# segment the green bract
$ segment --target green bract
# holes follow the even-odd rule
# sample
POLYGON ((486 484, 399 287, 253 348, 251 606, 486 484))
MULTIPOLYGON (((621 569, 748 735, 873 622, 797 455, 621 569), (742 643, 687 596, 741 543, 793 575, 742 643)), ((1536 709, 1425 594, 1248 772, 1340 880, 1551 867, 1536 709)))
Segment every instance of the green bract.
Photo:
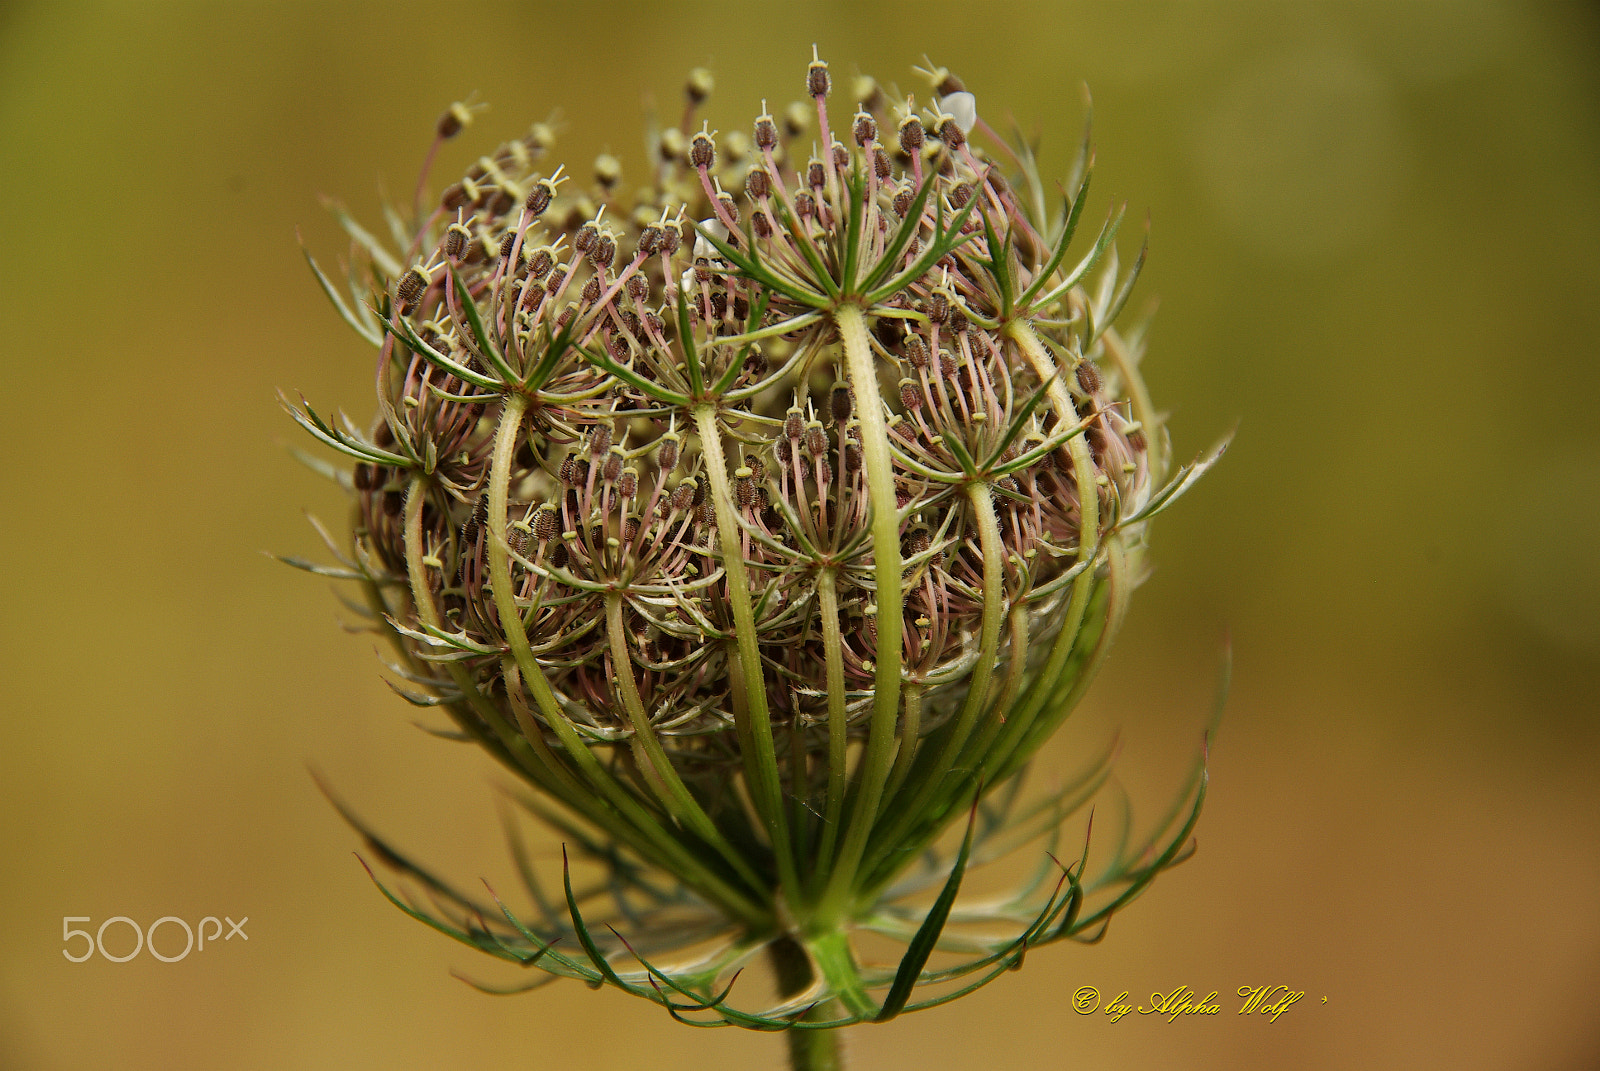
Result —
MULTIPOLYGON (((487 157, 411 221, 391 211, 395 252, 342 216, 357 249, 347 297, 312 263, 343 318, 377 349, 378 413, 368 432, 294 408, 295 418, 323 443, 354 458, 352 550, 332 573, 358 582, 371 626, 393 641, 402 696, 440 711, 529 786, 524 806, 556 828, 591 876, 547 894, 518 848, 532 911, 455 891, 363 830, 382 859, 427 890, 426 901, 384 892, 405 911, 465 943, 544 973, 624 988, 700 1025, 815 1029, 893 1017, 975 989, 1050 940, 1097 938, 1111 915, 1184 854, 1204 796, 1203 765, 1148 840, 1121 843, 1090 872, 1088 844, 1064 865, 1038 847, 1105 782, 1109 753, 1043 800, 1024 800, 1021 771, 1081 698, 1114 637, 1142 568, 1144 526, 1215 459, 1168 474, 1166 441, 1138 374, 1140 334, 1113 329, 1143 259, 1118 272, 1112 215, 1086 253, 1068 256, 1088 195, 1087 140, 1067 200, 1051 213, 1029 151, 996 138, 956 79, 936 71, 934 108, 891 107, 869 80, 841 143, 829 122, 827 64, 813 62, 805 81, 815 105, 757 119, 751 138, 680 129, 651 133, 652 184, 629 202, 615 195, 617 161, 605 157, 593 188, 538 168, 550 141, 545 127, 487 157), (1033 841, 1040 867, 1009 899, 966 907, 956 895, 967 870, 1033 841), (763 950, 773 951, 782 997, 745 1004, 732 979, 763 950), (873 967, 855 942, 868 933, 901 943, 895 962, 873 967)), ((439 125, 442 141, 471 114, 458 104, 439 125)))

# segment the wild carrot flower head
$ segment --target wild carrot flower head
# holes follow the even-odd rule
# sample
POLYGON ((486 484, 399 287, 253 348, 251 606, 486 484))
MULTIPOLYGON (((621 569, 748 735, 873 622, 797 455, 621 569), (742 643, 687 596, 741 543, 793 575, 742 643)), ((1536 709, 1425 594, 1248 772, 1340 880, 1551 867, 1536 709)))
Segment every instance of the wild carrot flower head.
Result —
MULTIPOLYGON (((1002 840, 1046 834, 1079 802, 1083 784, 1009 822, 992 801, 1073 708, 1103 656, 1141 572, 1145 524, 1210 463, 1188 466, 1166 482, 1166 439, 1138 374, 1142 334, 1114 329, 1144 256, 1119 273, 1111 215, 1086 253, 1067 256, 1089 196, 1087 140, 1067 201, 1051 212, 1030 153, 995 136, 975 95, 941 69, 925 102, 855 78, 843 110, 829 65, 814 59, 802 83, 805 99, 724 135, 697 117, 712 80, 696 71, 681 124, 650 131, 646 188, 626 194, 617 160, 603 155, 587 176, 545 163, 553 138, 544 124, 480 160, 440 196, 394 224, 394 251, 342 216, 357 248, 349 300, 315 269, 345 319, 376 348, 378 413, 366 430, 292 410, 317 438, 354 458, 352 551, 337 571, 363 585, 373 626, 394 642, 402 695, 449 713, 455 735, 481 744, 540 794, 531 803, 656 912, 692 905, 707 922, 671 927, 617 901, 634 934, 603 942, 568 881, 568 909, 534 924, 456 893, 405 864, 437 894, 432 922, 493 954, 625 989, 715 1021, 773 1027, 835 999, 838 1022, 893 1016, 921 984, 965 975, 926 967, 950 906, 903 907, 908 867, 982 797, 986 832, 1002 840), (742 1013, 714 993, 753 951, 776 939, 804 947, 814 980, 777 1007, 742 1013), (857 965, 849 935, 866 927, 909 941, 899 968, 879 976, 857 965), (645 958, 723 927, 728 941, 687 974, 645 958), (670 893, 641 875, 670 874, 670 893)), ((1180 852, 1204 790, 1197 776, 1188 819, 1096 879, 1118 895, 1086 915, 1083 862, 1061 871, 965 972, 1011 965, 1030 944, 1091 932, 1180 852)), ((933 866, 951 899, 972 856, 973 827, 957 858, 933 866)), ((435 149, 471 117, 459 104, 440 119, 435 149)))

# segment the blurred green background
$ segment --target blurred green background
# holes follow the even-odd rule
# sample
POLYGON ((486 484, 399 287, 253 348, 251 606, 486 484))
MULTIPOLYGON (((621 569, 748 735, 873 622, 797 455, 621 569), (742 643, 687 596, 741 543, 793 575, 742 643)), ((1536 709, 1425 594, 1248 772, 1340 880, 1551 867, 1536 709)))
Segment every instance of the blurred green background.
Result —
POLYGON ((341 633, 328 585, 261 556, 320 552, 301 508, 340 521, 339 495, 281 448, 300 437, 273 402, 278 387, 366 419, 371 403, 369 352, 337 319, 303 266, 294 232, 330 261, 345 248, 317 197, 335 193, 376 224, 379 186, 407 194, 441 108, 474 90, 493 107, 445 151, 434 187, 531 121, 560 113, 559 159, 582 176, 603 149, 639 176, 645 93, 675 116, 686 70, 710 65, 719 80, 707 114, 725 132, 798 95, 813 41, 841 77, 858 69, 925 93, 911 66, 927 54, 964 77, 986 115, 1042 131, 1046 174, 1064 172, 1081 127, 1083 82, 1095 93, 1098 213, 1114 198, 1154 223, 1141 296, 1162 299, 1146 373, 1184 455, 1239 429, 1226 461, 1155 528, 1157 569, 1085 710, 1046 757, 1058 767, 1120 727, 1122 776, 1136 800, 1157 807, 1198 739, 1220 650, 1231 636, 1236 675, 1195 860, 1164 878, 1093 947, 1054 946, 968 1001, 852 1035, 856 1068, 1589 1068, 1600 1064, 1600 724, 1600 22, 1591 6, 1473 2, 913 4, 13 3, 0 7, 0 291, 5 297, 0 636, 0 1068, 109 1069, 780 1067, 777 1038, 685 1029, 640 1001, 566 984, 514 999, 485 997, 447 975, 507 976, 384 905, 350 854, 356 842, 311 784, 314 765, 372 822, 461 882, 511 880, 493 808, 501 774, 477 754, 424 736, 381 682, 370 637, 341 633), (60 918, 248 916, 247 934, 176 964, 63 960, 60 918), (1084 984, 1112 994, 1220 990, 1221 1015, 1177 1021, 1073 1015, 1069 994, 1084 984), (1236 1014, 1238 987, 1282 984, 1308 994, 1276 1022, 1236 1014))

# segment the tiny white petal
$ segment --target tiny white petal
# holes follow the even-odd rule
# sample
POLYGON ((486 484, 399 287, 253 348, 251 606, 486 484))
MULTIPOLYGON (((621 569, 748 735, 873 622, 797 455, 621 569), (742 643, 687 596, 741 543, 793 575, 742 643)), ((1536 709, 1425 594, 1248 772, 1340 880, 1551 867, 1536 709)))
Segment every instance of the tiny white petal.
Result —
POLYGON ((964 133, 970 133, 975 125, 977 117, 975 98, 971 92, 956 92, 943 97, 939 105, 941 109, 955 119, 956 123, 964 133))
POLYGON ((701 227, 721 241, 726 241, 729 234, 727 227, 716 217, 701 221, 701 227))

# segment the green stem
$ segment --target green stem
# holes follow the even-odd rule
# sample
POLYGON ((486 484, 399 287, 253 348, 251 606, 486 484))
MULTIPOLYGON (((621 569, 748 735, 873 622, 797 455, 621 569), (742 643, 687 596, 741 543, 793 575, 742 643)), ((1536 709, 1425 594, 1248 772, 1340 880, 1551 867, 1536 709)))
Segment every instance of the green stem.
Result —
MULTIPOLYGON (((962 761, 962 750, 985 707, 998 651, 999 638, 1005 607, 1003 576, 1004 553, 1001 532, 988 485, 978 480, 967 485, 966 494, 979 535, 983 564, 983 600, 979 654, 963 706, 939 748, 937 759, 927 772, 907 784, 916 787, 910 802, 892 808, 896 815, 894 824, 881 834, 875 850, 874 863, 901 853, 903 836, 926 812, 951 772, 976 773, 976 768, 962 761)), ((964 787, 964 777, 958 783, 964 787)))
MULTIPOLYGON (((1056 688, 1075 643, 1096 584, 1095 567, 1091 564, 1075 579, 1064 623, 1050 651, 1045 666, 1026 689, 1000 746, 1021 737, 1056 688)), ((1080 563, 1092 562, 1100 547, 1097 472, 1083 432, 1069 438, 1066 447, 1072 460, 1079 501, 1079 525, 1077 558, 1080 563)), ((1077 411, 1051 357, 1026 321, 1012 321, 1007 330, 1038 377, 1048 385, 1048 395, 1060 426, 1077 424, 1077 411)))
POLYGON ((878 613, 873 713, 846 835, 815 917, 823 927, 834 925, 850 905, 856 874, 875 821, 894 758, 901 683, 903 608, 899 520, 887 424, 864 312, 858 305, 842 304, 832 312, 844 347, 847 374, 854 393, 871 515, 871 532, 878 613))
POLYGON ((843 644, 839 621, 836 575, 834 568, 820 570, 817 583, 818 605, 823 635, 828 699, 828 731, 829 735, 827 796, 820 844, 816 857, 819 877, 825 873, 836 843, 846 786, 847 756, 846 694, 842 656, 843 644))
POLYGON ((732 674, 734 690, 745 698, 743 704, 735 702, 735 715, 744 721, 741 731, 745 738, 744 761, 748 790, 767 830, 778 868, 780 884, 791 905, 799 905, 801 892, 783 798, 758 639, 740 534, 715 407, 708 403, 696 407, 694 414, 721 542, 721 559, 726 576, 738 655, 737 671, 732 674))
MULTIPOLYGON (((792 1071, 839 1071, 844 1067, 839 1029, 792 1029, 785 1031, 792 1071)), ((815 975, 805 948, 792 938, 784 937, 768 946, 768 951, 775 973, 780 999, 787 1000, 801 996, 814 985, 815 975)), ((827 1014, 825 1007, 833 1002, 825 1002, 807 1015, 827 1014)))
POLYGON ((606 622, 615 678, 618 682, 633 729, 637 760, 653 790, 676 819, 717 849, 729 866, 756 891, 764 888, 761 880, 723 835, 685 785, 664 749, 644 709, 624 631, 621 593, 613 592, 606 596, 606 622))

